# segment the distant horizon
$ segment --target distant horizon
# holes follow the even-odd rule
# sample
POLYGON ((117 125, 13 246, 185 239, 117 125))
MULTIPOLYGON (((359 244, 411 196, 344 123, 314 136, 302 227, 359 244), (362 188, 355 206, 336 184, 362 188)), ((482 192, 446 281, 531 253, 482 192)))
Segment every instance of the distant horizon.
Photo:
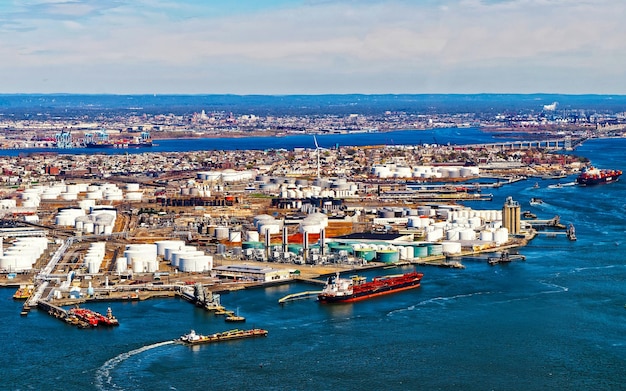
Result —
POLYGON ((74 95, 85 96, 182 96, 209 96, 262 97, 288 97, 309 96, 313 97, 318 96, 476 96, 481 95, 504 96, 621 96, 626 97, 626 93, 570 93, 548 92, 534 92, 530 93, 510 92, 488 92, 466 93, 396 93, 392 92, 386 93, 296 93, 285 94, 273 93, 173 93, 117 93, 65 92, 0 92, 0 96, 39 95, 55 95, 70 96, 74 95))

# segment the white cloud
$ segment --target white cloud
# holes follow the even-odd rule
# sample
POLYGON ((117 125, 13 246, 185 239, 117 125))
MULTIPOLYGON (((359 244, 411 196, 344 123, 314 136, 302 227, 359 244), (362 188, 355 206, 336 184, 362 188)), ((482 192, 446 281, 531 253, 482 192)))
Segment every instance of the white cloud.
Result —
MULTIPOLYGON (((0 64, 0 72, 24 70, 41 73, 54 71, 56 79, 67 79, 66 87, 72 91, 88 90, 94 77, 107 78, 109 91, 90 92, 150 92, 161 85, 177 89, 168 92, 203 92, 270 93, 299 92, 537 92, 550 85, 550 92, 626 92, 606 89, 625 85, 623 71, 626 29, 621 20, 626 4, 607 0, 590 1, 562 0, 517 0, 507 1, 452 0, 448 1, 350 1, 316 2, 234 14, 217 13, 212 16, 210 8, 197 8, 191 3, 161 2, 74 2, 48 1, 28 9, 40 11, 26 15, 16 10, 10 23, 0 15, 0 57, 8 60, 0 64), (210 81, 198 80, 204 74, 210 81), (63 67, 73 70, 64 74, 63 67)), ((14 92, 19 92, 18 80, 11 85, 14 92)))

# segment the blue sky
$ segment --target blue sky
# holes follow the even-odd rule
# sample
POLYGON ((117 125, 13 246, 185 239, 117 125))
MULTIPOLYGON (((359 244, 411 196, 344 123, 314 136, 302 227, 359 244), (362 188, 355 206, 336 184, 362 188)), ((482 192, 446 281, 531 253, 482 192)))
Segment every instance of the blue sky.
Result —
POLYGON ((209 94, 213 93, 258 94, 383 93, 572 93, 626 94, 626 2, 619 0, 320 0, 187 0, 1 0, 0 10, 0 93, 144 93, 209 94))

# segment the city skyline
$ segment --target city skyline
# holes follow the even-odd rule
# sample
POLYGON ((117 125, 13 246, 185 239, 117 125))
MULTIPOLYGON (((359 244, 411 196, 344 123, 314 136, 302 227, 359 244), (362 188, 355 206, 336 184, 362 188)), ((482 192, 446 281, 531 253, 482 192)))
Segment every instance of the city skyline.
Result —
POLYGON ((0 70, 6 76, 0 93, 238 94, 451 93, 505 93, 624 94, 626 74, 623 69, 626 45, 621 38, 625 29, 621 21, 626 5, 606 0, 591 2, 587 0, 435 1, 296 1, 278 0, 259 2, 151 1, 35 0, 0 3, 0 70))

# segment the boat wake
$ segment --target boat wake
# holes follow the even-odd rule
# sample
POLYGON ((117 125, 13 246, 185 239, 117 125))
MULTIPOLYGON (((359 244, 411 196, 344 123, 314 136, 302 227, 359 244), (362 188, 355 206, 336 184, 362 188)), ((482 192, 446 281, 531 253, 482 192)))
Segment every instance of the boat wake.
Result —
POLYGON ((582 267, 576 268, 572 271, 574 272, 578 272, 591 270, 595 270, 612 269, 618 267, 623 266, 625 265, 607 265, 607 266, 587 267, 582 267))
POLYGON ((480 295, 486 295, 493 294, 493 292, 474 292, 476 293, 461 294, 452 296, 444 297, 436 297, 426 300, 420 302, 414 305, 408 306, 410 307, 390 311, 386 316, 391 316, 395 314, 407 311, 411 311, 415 310, 419 306, 426 306, 430 304, 437 304, 443 306, 449 301, 453 301, 459 299, 467 298, 480 295))
POLYGON ((563 286, 562 286, 555 284, 542 281, 541 280, 541 284, 546 285, 546 286, 556 288, 555 290, 545 291, 537 292, 540 294, 546 294, 559 293, 568 292, 570 288, 563 286))
POLYGON ((118 365, 122 362, 133 356, 149 350, 174 343, 176 341, 166 341, 149 345, 123 353, 107 361, 96 371, 95 380, 95 385, 98 390, 123 390, 117 385, 112 383, 112 379, 110 372, 118 365))

